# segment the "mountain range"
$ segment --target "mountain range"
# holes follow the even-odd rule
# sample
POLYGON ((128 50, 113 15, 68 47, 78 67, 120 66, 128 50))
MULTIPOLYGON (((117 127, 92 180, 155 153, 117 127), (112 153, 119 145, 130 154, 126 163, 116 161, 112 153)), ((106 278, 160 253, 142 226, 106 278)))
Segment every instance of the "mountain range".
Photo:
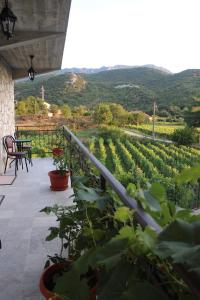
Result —
POLYGON ((48 74, 37 76, 33 83, 26 79, 15 82, 15 99, 19 100, 31 95, 41 97, 41 87, 44 86, 45 92, 45 100, 50 103, 61 104, 67 103, 71 106, 84 105, 91 107, 100 102, 113 102, 122 104, 127 109, 139 109, 149 112, 151 109, 153 100, 156 100, 157 104, 160 109, 167 109, 173 105, 183 107, 192 105, 192 97, 200 97, 200 70, 196 69, 188 70, 174 74, 167 70, 161 67, 157 67, 153 65, 147 65, 143 66, 125 66, 103 67, 99 69, 89 69, 85 68, 79 69, 75 68, 56 71, 48 74))

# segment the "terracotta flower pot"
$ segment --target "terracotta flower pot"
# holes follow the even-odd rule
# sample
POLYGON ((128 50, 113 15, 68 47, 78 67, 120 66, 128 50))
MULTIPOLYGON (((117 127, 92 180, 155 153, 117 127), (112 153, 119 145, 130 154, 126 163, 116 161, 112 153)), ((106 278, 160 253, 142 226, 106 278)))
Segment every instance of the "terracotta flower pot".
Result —
POLYGON ((63 154, 64 152, 63 148, 56 147, 58 148, 53 148, 52 151, 53 156, 59 156, 63 154))
POLYGON ((68 181, 70 174, 70 172, 66 171, 64 175, 60 174, 61 173, 57 170, 53 170, 55 171, 51 171, 47 174, 49 175, 51 184, 50 189, 53 191, 63 191, 67 189, 68 187, 68 181))
MULTIPOLYGON (((52 283, 52 279, 55 274, 58 273, 64 269, 64 267, 68 267, 70 266, 72 262, 69 260, 65 265, 63 264, 55 264, 45 269, 42 274, 40 279, 39 286, 41 294, 48 300, 50 299, 57 300, 62 300, 59 295, 58 295, 52 291, 50 287, 52 283)), ((90 289, 90 296, 88 300, 96 300, 96 287, 90 289)))
MULTIPOLYGON (((39 287, 42 294, 45 298, 45 299, 49 300, 51 298, 54 300, 61 300, 60 296, 56 294, 51 290, 52 280, 53 276, 60 271, 62 271, 64 267, 64 264, 54 264, 44 270, 41 276, 39 284, 39 287)), ((69 265, 72 263, 70 262, 66 263, 69 265)))
POLYGON ((94 288, 90 289, 90 300, 96 300, 96 287, 92 287, 94 288))

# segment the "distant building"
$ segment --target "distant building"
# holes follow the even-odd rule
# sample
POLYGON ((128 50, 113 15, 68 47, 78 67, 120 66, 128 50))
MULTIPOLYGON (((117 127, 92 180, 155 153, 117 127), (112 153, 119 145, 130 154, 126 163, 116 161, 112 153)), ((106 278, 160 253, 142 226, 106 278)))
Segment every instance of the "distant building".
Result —
POLYGON ((47 112, 48 117, 51 117, 49 118, 53 117, 53 113, 51 111, 50 113, 50 109, 51 105, 47 102, 44 101, 44 104, 47 108, 48 110, 48 114, 47 112))
POLYGON ((141 113, 142 114, 150 121, 152 121, 153 118, 151 118, 153 117, 144 112, 139 110, 134 110, 136 111, 131 111, 132 114, 137 114, 141 113))
POLYGON ((51 105, 47 102, 44 101, 44 104, 47 108, 49 110, 51 105))

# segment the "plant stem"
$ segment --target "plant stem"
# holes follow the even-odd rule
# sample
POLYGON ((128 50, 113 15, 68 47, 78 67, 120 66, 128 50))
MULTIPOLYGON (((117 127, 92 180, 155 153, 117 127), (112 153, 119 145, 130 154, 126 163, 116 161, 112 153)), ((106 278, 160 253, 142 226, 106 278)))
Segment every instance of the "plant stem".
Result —
POLYGON ((85 206, 86 213, 86 217, 90 228, 91 233, 94 246, 96 249, 96 242, 94 238, 94 233, 91 221, 90 221, 87 210, 87 206, 85 206))
POLYGON ((62 257, 63 247, 63 238, 61 238, 61 244, 60 257, 62 257))

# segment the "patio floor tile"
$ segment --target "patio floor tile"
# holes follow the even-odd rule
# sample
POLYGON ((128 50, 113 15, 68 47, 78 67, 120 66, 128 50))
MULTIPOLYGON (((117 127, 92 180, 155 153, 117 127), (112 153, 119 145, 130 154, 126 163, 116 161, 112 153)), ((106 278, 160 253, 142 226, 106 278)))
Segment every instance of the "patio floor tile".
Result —
MULTIPOLYGON (((0 194, 6 195, 0 208, 0 238, 2 241, 2 248, 0 251, 0 300, 39 300, 43 299, 39 291, 39 279, 48 255, 52 255, 58 251, 58 239, 51 242, 45 242, 45 237, 47 236, 49 227, 55 225, 56 221, 55 216, 48 216, 38 211, 46 206, 50 206, 56 203, 64 205, 72 205, 72 196, 74 191, 70 188, 63 192, 52 192, 49 187, 48 171, 54 169, 51 158, 46 158, 33 160, 33 167, 29 166, 29 172, 20 169, 17 174, 18 176, 12 185, 0 186, 0 194)), ((9 169, 7 174, 13 174, 13 170, 9 169)))

